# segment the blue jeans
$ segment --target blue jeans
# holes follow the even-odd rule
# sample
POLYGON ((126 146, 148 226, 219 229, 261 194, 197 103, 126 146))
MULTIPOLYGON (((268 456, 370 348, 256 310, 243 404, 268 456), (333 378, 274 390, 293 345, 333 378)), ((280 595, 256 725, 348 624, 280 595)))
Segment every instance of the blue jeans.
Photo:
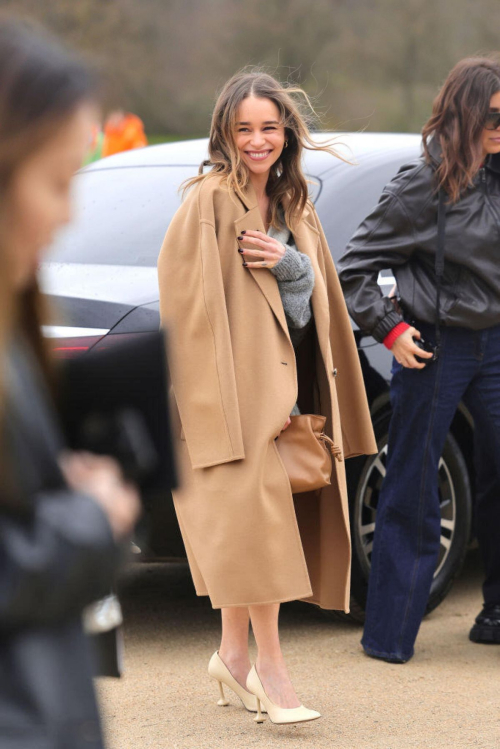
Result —
MULTIPOLYGON (((460 401, 464 400, 471 412, 485 444, 489 444, 490 468, 496 485, 500 484, 500 325, 480 331, 473 331, 463 328, 443 328, 440 357, 422 370, 407 369, 394 362, 391 389, 392 416, 390 425, 386 474, 379 498, 365 624, 362 644, 368 655, 403 662, 412 658, 416 637, 426 608, 440 547, 440 510, 437 485, 438 465, 448 431, 460 401)), ((498 521, 500 496, 485 492, 490 501, 484 503, 481 524, 489 527, 489 540, 497 549, 500 545, 500 526, 492 520, 495 512, 498 521)), ((416 326, 426 340, 435 341, 434 326, 418 322, 416 326)))

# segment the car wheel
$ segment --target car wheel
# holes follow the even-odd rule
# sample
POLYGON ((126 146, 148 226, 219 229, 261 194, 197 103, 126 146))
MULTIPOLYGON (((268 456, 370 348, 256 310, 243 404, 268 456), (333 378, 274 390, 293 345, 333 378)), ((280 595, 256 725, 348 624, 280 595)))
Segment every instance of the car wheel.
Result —
MULTIPOLYGON (((378 500, 385 472, 390 413, 385 413, 373 424, 379 453, 365 458, 358 458, 346 463, 348 478, 352 547, 351 613, 347 616, 352 620, 363 622, 366 602, 378 500)), ((470 536, 472 505, 469 477, 466 463, 456 440, 449 434, 440 460, 438 480, 441 511, 441 539, 439 555, 426 613, 437 607, 444 599, 462 568, 470 536)))

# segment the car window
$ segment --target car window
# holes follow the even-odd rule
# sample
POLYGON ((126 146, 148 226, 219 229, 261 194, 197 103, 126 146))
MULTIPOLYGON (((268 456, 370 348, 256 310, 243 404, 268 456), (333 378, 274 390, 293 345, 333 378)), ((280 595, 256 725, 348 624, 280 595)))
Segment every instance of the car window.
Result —
POLYGON ((47 259, 54 262, 120 265, 155 266, 166 230, 181 201, 178 189, 183 180, 197 174, 197 166, 160 166, 141 168, 116 168, 81 172, 77 177, 75 187, 76 215, 71 224, 60 233, 47 259))

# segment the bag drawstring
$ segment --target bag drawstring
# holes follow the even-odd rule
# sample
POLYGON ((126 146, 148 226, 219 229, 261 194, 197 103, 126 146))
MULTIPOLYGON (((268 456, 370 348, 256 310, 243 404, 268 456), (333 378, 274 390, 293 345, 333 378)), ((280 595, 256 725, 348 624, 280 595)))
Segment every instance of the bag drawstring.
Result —
POLYGON ((327 444, 329 448, 332 455, 336 458, 338 462, 342 462, 343 458, 342 455, 342 451, 340 447, 336 445, 330 437, 323 432, 319 435, 319 439, 320 439, 327 444))

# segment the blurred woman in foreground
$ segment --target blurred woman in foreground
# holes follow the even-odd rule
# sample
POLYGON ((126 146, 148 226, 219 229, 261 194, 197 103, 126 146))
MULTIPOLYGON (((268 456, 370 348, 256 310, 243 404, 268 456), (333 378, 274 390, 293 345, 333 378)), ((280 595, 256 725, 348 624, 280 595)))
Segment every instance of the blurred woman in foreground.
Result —
POLYGON ((55 231, 70 219, 70 183, 83 158, 95 114, 93 84, 87 72, 54 44, 13 21, 0 21, 0 312, 0 417, 1 421, 0 550, 0 746, 4 749, 74 749, 103 746, 91 678, 91 658, 81 625, 82 608, 109 591, 119 554, 117 542, 131 530, 139 508, 136 490, 124 483, 118 465, 110 458, 65 453, 51 398, 51 368, 40 332, 42 300, 36 282, 36 268, 55 231))

